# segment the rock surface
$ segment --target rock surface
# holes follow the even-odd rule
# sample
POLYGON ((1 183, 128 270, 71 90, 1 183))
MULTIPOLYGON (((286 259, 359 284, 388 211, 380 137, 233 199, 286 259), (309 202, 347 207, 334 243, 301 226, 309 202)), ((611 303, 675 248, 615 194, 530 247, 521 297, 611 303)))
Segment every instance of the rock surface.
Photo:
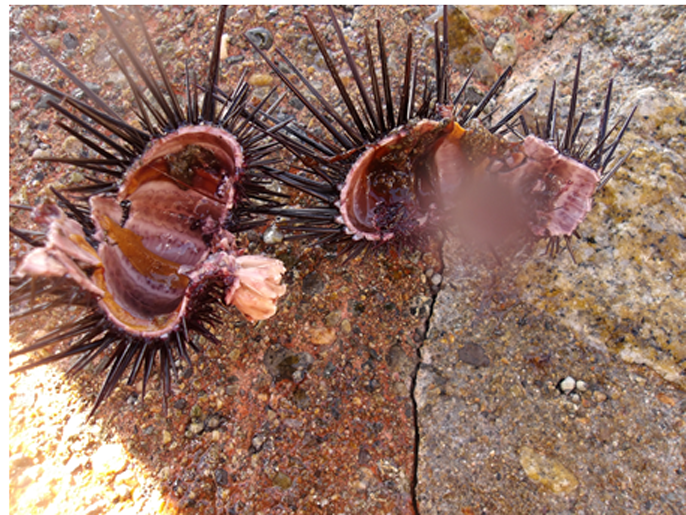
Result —
POLYGON ((574 242, 575 265, 566 252, 553 261, 546 256, 511 260, 501 266, 488 256, 475 258, 454 240, 444 246, 444 283, 434 305, 427 342, 423 345, 415 395, 419 414, 418 500, 420 513, 486 513, 605 512, 679 513, 686 510, 685 452, 686 430, 683 415, 686 405, 685 338, 686 202, 686 152, 684 59, 673 50, 686 45, 684 8, 583 7, 553 32, 547 44, 519 57, 514 75, 500 101, 516 100, 535 87, 540 91, 534 106, 544 113, 552 80, 558 80, 558 91, 568 101, 576 51, 583 47, 582 98, 588 98, 582 108, 597 117, 608 78, 615 77, 613 96, 617 113, 627 113, 634 104, 639 107, 625 144, 634 155, 597 196, 594 209, 580 228, 581 240, 574 242), (480 368, 460 357, 465 348, 481 347, 491 363, 480 368), (565 394, 558 386, 568 377, 576 378, 575 388, 565 394))
MULTIPOLYGON (((10 506, 13 513, 325 513, 487 513, 603 512, 686 513, 684 346, 686 244, 685 11, 682 7, 554 7, 487 6, 470 8, 454 18, 478 31, 473 38, 478 76, 491 78, 501 70, 492 52, 502 35, 509 34, 507 62, 516 62, 514 73, 497 103, 510 107, 535 87, 540 91, 532 109, 544 112, 553 78, 563 101, 569 101, 575 52, 583 47, 582 106, 593 120, 599 112, 608 79, 615 77, 613 97, 619 115, 639 106, 624 146, 635 153, 598 196, 574 246, 577 265, 564 253, 554 261, 538 255, 496 262, 467 253, 456 241, 445 243, 443 265, 432 252, 382 255, 343 266, 329 250, 305 249, 270 235, 248 234, 250 247, 261 245, 287 263, 289 291, 276 318, 255 326, 234 315, 223 316, 220 348, 201 343, 206 353, 194 358, 194 371, 182 370, 165 417, 155 383, 142 404, 136 388, 121 386, 93 420, 85 420, 102 378, 92 370, 77 378, 63 378, 64 363, 13 376, 10 385, 10 506), (565 392, 558 386, 568 376, 574 379, 574 388, 565 392)), ((127 117, 134 103, 104 47, 107 31, 89 7, 12 7, 10 14, 11 65, 71 92, 72 86, 22 38, 20 26, 37 36, 127 117)), ((84 178, 66 166, 31 162, 33 152, 80 155, 84 148, 54 127, 55 115, 39 108, 41 92, 10 80, 10 201, 32 204, 52 186, 76 184, 84 178)), ((222 85, 230 84, 245 69, 262 92, 270 77, 239 35, 251 28, 261 28, 320 85, 329 87, 316 46, 308 35, 302 6, 229 8, 222 85)), ((214 7, 146 7, 144 17, 175 82, 183 85, 184 59, 201 71, 211 41, 214 7)), ((436 8, 347 6, 336 10, 347 37, 372 28, 380 17, 393 57, 402 52, 409 27, 428 57, 436 8)), ((67 309, 12 326, 13 346, 30 340, 73 311, 67 309)), ((325 26, 325 10, 314 9, 316 23, 325 26)), ((302 105, 290 99, 287 108, 303 114, 302 105)), ((13 238, 11 256, 26 250, 13 238)), ((350 41, 354 52, 363 47, 359 39, 350 41)), ((478 84, 466 94, 477 95, 484 84, 478 84)), ((454 89, 465 76, 454 75, 454 89)))

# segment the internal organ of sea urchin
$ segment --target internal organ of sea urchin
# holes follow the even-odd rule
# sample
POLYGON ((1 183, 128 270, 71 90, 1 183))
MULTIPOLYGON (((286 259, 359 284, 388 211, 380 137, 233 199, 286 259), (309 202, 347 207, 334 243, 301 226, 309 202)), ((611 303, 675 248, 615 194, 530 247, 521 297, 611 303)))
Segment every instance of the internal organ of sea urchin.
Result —
POLYGON ((176 97, 137 10, 132 11, 148 44, 155 66, 145 67, 105 8, 101 11, 122 49, 110 53, 133 89, 142 129, 125 123, 105 102, 33 40, 36 47, 81 88, 91 105, 13 70, 12 74, 60 98, 61 104, 50 104, 73 123, 57 122, 94 152, 96 158, 47 158, 81 167, 91 184, 73 188, 70 196, 56 192, 59 207, 48 202, 34 210, 34 220, 47 228, 43 242, 13 227, 13 232, 35 246, 15 270, 13 302, 50 297, 46 305, 81 304, 88 308, 84 317, 68 322, 26 347, 12 353, 11 357, 67 341, 65 349, 23 366, 18 371, 69 356, 82 355, 71 370, 79 370, 99 356, 109 372, 92 411, 107 397, 128 368, 130 385, 142 369, 144 390, 155 361, 159 363, 165 403, 170 391, 170 373, 179 357, 190 364, 187 347, 198 350, 191 333, 196 332, 216 342, 209 328, 220 320, 211 310, 219 303, 233 304, 252 321, 273 316, 278 298, 286 292, 280 282, 284 267, 280 261, 263 256, 242 256, 232 231, 251 227, 257 222, 240 217, 255 198, 262 204, 272 202, 268 192, 254 176, 263 160, 275 147, 252 125, 262 112, 250 104, 249 87, 242 81, 228 95, 216 89, 219 65, 218 56, 225 12, 222 7, 219 16, 208 76, 202 95, 197 84, 187 80, 185 109, 176 97), (161 84, 151 76, 155 70, 161 78, 161 84), (117 180, 108 182, 101 174, 117 180))

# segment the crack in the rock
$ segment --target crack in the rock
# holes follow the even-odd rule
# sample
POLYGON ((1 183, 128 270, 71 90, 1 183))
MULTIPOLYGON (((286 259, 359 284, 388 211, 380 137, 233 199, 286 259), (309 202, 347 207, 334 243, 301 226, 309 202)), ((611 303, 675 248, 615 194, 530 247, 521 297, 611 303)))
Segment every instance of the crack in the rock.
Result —
MULTIPOLYGON (((426 342, 434 312, 434 308, 438 295, 441 291, 444 277, 442 278, 441 282, 432 294, 426 318, 424 324, 424 328, 422 341, 417 347, 415 351, 417 359, 411 377, 411 383, 410 387, 413 412, 414 438, 414 451, 412 476, 410 490, 413 508, 416 515, 420 514, 417 492, 418 482, 419 452, 420 437, 419 430, 419 420, 418 405, 416 397, 417 378, 419 369, 422 363, 421 354, 421 350, 426 342)), ((443 276, 445 269, 445 264, 443 258, 443 251, 444 241, 441 241, 440 247, 438 251, 440 258, 440 273, 443 276)))

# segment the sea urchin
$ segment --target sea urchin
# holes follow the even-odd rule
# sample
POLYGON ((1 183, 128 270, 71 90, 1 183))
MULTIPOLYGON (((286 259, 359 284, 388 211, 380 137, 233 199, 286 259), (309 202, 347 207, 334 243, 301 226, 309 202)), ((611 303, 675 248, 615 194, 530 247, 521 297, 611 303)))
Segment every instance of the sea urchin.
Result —
POLYGON ((69 163, 81 169, 90 184, 55 192, 55 202, 45 202, 33 210, 34 221, 46 229, 41 237, 13 227, 12 232, 34 247, 14 270, 11 300, 14 305, 30 303, 30 307, 14 314, 16 318, 62 304, 85 306, 85 314, 64 324, 9 356, 13 357, 65 342, 64 349, 20 367, 15 372, 71 356, 81 356, 69 369, 75 373, 94 360, 109 371, 93 407, 92 414, 128 371, 128 384, 134 384, 142 369, 143 395, 155 363, 159 367, 165 405, 171 391, 170 378, 179 358, 191 365, 188 349, 200 350, 191 333, 216 341, 210 329, 218 320, 216 306, 233 304, 250 320, 262 320, 275 314, 277 299, 286 292, 280 280, 285 268, 280 261, 264 256, 241 255, 234 234, 260 223, 248 214, 250 204, 271 205, 276 201, 262 183, 260 171, 277 145, 253 125, 261 116, 265 101, 253 107, 249 87, 242 78, 230 94, 218 91, 219 53, 226 10, 219 9, 208 75, 202 87, 187 70, 185 108, 175 92, 137 9, 116 14, 103 7, 99 12, 119 44, 107 50, 132 89, 138 123, 127 123, 81 80, 24 31, 24 35, 83 93, 88 103, 12 69, 13 75, 53 95, 59 102, 49 101, 50 106, 73 123, 57 123, 91 150, 87 157, 45 159, 69 163), (133 20, 146 40, 153 65, 146 64, 132 46, 122 26, 133 20))
POLYGON ((336 63, 324 38, 309 15, 304 16, 342 103, 327 100, 278 48, 279 64, 254 44, 256 50, 320 124, 325 137, 291 125, 275 137, 300 161, 289 172, 271 171, 273 177, 311 197, 307 207, 271 209, 286 220, 282 226, 290 238, 310 238, 319 243, 342 243, 349 259, 362 252, 389 244, 414 244, 440 229, 457 232, 464 241, 493 250, 547 238, 549 253, 556 254, 563 241, 567 243, 589 211, 596 188, 604 184, 629 155, 613 163, 613 158, 633 113, 628 116, 620 130, 617 125, 609 129, 611 83, 606 96, 595 143, 577 141, 585 115, 576 116, 581 60, 579 52, 569 111, 562 133, 558 133, 556 99, 553 87, 546 125, 531 130, 520 113, 538 92, 534 91, 497 119, 486 109, 512 72, 509 66, 475 106, 466 103, 464 93, 472 75, 468 76, 456 94, 450 92, 447 8, 443 11, 442 37, 437 21, 434 30, 434 62, 432 67, 413 56, 413 35, 408 33, 401 80, 395 95, 381 22, 376 22, 377 61, 368 35, 364 33, 361 57, 355 58, 331 7, 330 22, 351 78, 349 87, 341 77, 343 66, 336 63))

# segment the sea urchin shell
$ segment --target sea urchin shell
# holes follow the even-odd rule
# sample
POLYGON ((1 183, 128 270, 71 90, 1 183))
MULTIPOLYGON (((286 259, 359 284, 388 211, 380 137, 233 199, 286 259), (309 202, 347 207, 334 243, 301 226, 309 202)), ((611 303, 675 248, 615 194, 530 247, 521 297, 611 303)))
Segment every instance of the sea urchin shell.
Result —
MULTIPOLYGON (((380 247, 383 243, 413 245, 436 230, 452 190, 460 184, 465 173, 461 168, 468 164, 463 158, 460 140, 465 131, 461 124, 479 117, 490 100, 501 87, 511 70, 507 69, 477 107, 462 111, 459 120, 451 102, 458 106, 465 88, 450 100, 448 92, 449 73, 446 41, 435 27, 435 66, 431 70, 413 55, 413 36, 408 34, 399 93, 394 96, 386 45, 380 22, 376 23, 378 64, 374 58, 370 38, 365 34, 364 41, 366 72, 370 84, 366 84, 333 11, 329 8, 331 21, 359 96, 356 102, 340 77, 341 73, 310 17, 306 16, 309 27, 345 107, 341 112, 318 92, 311 82, 277 49, 278 55, 312 96, 307 98, 290 77, 259 48, 255 48, 289 89, 301 100, 330 136, 328 141, 292 127, 275 136, 303 163, 291 172, 272 174, 275 178, 317 199, 321 203, 303 208, 272 210, 289 221, 282 227, 296 237, 311 237, 319 243, 343 243, 349 259, 366 250, 380 247)), ((514 116, 534 95, 530 95, 489 129, 495 132, 514 116)))
MULTIPOLYGON (((441 181, 439 176, 443 167, 436 164, 449 153, 456 164, 450 128, 455 124, 421 120, 416 123, 410 123, 369 147, 352 165, 341 190, 340 199, 341 220, 355 239, 379 240, 385 241, 395 237, 410 236, 427 223, 431 209, 435 210, 436 187, 441 181)), ((455 130, 459 133, 462 129, 455 125, 455 130)))

